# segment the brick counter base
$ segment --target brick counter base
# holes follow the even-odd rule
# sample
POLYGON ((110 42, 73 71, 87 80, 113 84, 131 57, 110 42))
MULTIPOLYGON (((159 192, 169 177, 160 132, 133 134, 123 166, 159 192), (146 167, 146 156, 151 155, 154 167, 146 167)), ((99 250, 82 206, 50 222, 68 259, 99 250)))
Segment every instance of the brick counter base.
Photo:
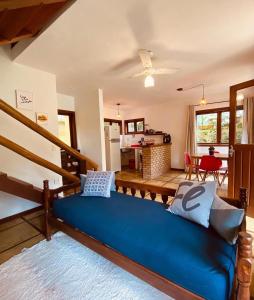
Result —
POLYGON ((155 145, 146 147, 143 147, 142 151, 143 169, 143 178, 146 179, 152 179, 157 177, 168 172, 171 168, 171 145, 169 144, 163 144, 159 145, 155 145))

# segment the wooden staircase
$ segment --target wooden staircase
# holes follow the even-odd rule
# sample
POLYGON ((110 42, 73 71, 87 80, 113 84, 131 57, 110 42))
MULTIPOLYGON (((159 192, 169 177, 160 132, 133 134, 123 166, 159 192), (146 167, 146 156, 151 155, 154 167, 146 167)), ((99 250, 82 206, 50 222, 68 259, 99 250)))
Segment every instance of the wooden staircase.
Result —
MULTIPOLYGON (((97 170, 98 166, 96 163, 76 150, 64 143, 57 137, 25 116, 1 99, 0 100, 0 109, 8 115, 43 137, 61 149, 65 150, 67 154, 79 161, 80 168, 79 173, 86 173, 88 169, 93 170, 97 170)), ((39 203, 43 204, 43 199, 45 192, 45 181, 48 190, 48 182, 45 177, 44 184, 44 191, 41 189, 21 180, 11 177, 0 171, 0 190, 13 195, 39 203)), ((39 165, 60 175, 67 179, 67 183, 73 183, 76 188, 79 184, 79 178, 66 170, 39 156, 1 135, 0 136, 0 145, 39 165)))

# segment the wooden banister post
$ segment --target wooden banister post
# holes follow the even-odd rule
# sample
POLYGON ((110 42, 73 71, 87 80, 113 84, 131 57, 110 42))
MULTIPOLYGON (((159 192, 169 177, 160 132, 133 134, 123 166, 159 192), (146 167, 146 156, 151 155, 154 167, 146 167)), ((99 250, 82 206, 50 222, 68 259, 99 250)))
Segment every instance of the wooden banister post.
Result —
POLYGON ((80 160, 79 163, 79 167, 80 165, 79 169, 79 173, 82 174, 86 174, 87 173, 86 162, 85 160, 80 160))
POLYGON ((249 300, 250 298, 250 289, 252 270, 252 237, 249 233, 245 232, 240 232, 239 234, 238 241, 239 245, 238 246, 238 256, 237 273, 238 287, 237 300, 249 300))
POLYGON ((242 188, 241 186, 240 190, 240 194, 239 196, 241 204, 241 208, 245 210, 245 216, 242 222, 241 227, 241 231, 245 231, 246 233, 246 214, 248 206, 248 205, 247 189, 246 188, 242 188))
POLYGON ((45 236, 48 242, 49 241, 51 240, 51 231, 50 226, 48 221, 50 206, 50 197, 49 182, 48 180, 44 180, 43 183, 43 192, 44 202, 45 220, 45 236))

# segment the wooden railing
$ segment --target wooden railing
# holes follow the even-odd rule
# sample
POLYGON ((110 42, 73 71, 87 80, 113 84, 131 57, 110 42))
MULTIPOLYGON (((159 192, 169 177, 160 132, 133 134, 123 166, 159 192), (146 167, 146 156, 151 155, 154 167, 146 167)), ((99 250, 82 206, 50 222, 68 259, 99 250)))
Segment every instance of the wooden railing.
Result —
POLYGON ((52 163, 40 157, 26 149, 15 143, 0 135, 0 145, 1 145, 18 154, 37 164, 54 172, 69 179, 71 181, 79 181, 79 178, 73 175, 67 171, 52 163))
POLYGON ((80 160, 83 170, 81 171, 84 171, 84 169, 92 169, 96 170, 98 169, 98 165, 93 161, 87 157, 81 154, 76 150, 63 142, 58 138, 44 128, 40 126, 27 117, 22 114, 11 106, 1 99, 0 100, 0 109, 10 116, 26 126, 27 127, 39 134, 71 155, 80 160))
MULTIPOLYGON (((98 165, 90 159, 83 155, 73 148, 69 146, 62 141, 47 130, 34 122, 27 117, 22 114, 4 101, 0 98, 0 109, 7 114, 24 125, 42 136, 57 146, 64 150, 70 155, 74 157, 79 160, 80 169, 80 173, 86 173, 87 169, 98 170, 98 165)), ((69 172, 50 162, 42 158, 26 149, 6 138, 0 135, 0 145, 1 145, 37 164, 54 172, 64 177, 72 182, 79 182, 79 178, 69 172)))
POLYGON ((27 199, 40 204, 43 204, 43 190, 39 188, 34 186, 31 184, 16 178, 11 177, 4 173, 0 172, 0 191, 2 191, 22 198, 27 199))

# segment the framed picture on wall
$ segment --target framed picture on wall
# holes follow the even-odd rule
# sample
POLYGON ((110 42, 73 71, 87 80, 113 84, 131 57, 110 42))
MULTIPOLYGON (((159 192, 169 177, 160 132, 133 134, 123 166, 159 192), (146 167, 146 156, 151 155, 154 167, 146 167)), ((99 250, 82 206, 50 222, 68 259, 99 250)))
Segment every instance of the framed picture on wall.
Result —
POLYGON ((48 114, 46 113, 41 113, 37 112, 36 115, 36 121, 38 125, 42 126, 46 126, 48 123, 48 114))
POLYGON ((17 108, 21 109, 32 110, 33 110, 33 93, 28 91, 16 90, 16 104, 17 108))

